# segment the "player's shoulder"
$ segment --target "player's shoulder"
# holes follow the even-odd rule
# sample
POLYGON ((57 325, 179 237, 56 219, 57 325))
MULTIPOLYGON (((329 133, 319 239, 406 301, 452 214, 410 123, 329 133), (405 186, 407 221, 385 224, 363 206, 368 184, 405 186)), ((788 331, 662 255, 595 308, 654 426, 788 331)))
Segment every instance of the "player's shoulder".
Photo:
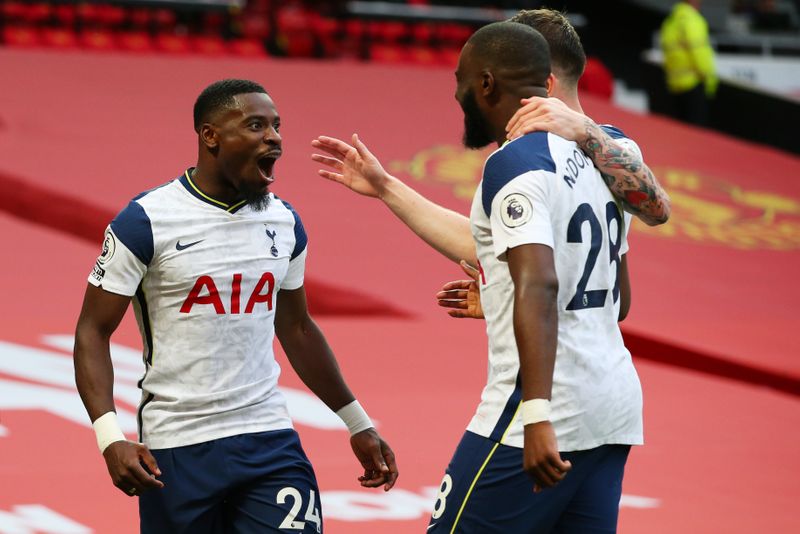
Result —
POLYGON ((488 157, 484 173, 484 179, 510 179, 526 172, 538 170, 554 172, 556 167, 551 151, 550 134, 543 132, 532 132, 506 143, 488 157))
POLYGON ((113 219, 110 224, 111 230, 116 237, 120 241, 146 265, 152 260, 154 253, 154 241, 152 223, 153 207, 164 203, 164 199, 169 196, 170 190, 177 181, 172 180, 134 196, 129 202, 113 219))
POLYGON ((484 168, 482 186, 482 201, 485 213, 489 216, 494 198, 508 183, 523 175, 533 178, 537 175, 547 176, 554 175, 556 168, 551 145, 551 134, 544 132, 533 132, 506 143, 488 157, 484 168))
POLYGON ((272 198, 277 207, 289 213, 292 219, 295 241, 295 246, 291 255, 291 259, 295 258, 307 247, 308 237, 304 226, 298 213, 292 205, 286 200, 281 198, 276 195, 272 194, 272 198))
POLYGON ((598 127, 613 139, 628 139, 628 136, 619 128, 613 125, 609 124, 602 124, 598 127))
POLYGON ((632 149, 641 157, 641 149, 635 141, 617 127, 610 124, 604 124, 599 126, 603 132, 604 132, 624 147, 632 149))

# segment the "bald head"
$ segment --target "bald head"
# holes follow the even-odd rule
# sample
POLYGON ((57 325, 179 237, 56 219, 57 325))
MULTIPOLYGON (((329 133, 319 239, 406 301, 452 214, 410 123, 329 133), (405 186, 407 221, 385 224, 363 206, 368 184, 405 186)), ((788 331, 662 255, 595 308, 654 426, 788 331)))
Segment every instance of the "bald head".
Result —
POLYGON ((462 60, 466 60, 479 70, 491 71, 498 80, 506 80, 513 83, 530 86, 546 87, 547 79, 550 74, 550 52, 547 42, 541 34, 532 28, 523 24, 508 21, 489 24, 476 31, 466 43, 462 52, 462 60))
POLYGON ((547 42, 541 34, 528 26, 513 22, 498 22, 483 27, 473 34, 462 49, 456 73, 457 86, 455 96, 464 111, 464 145, 471 148, 479 148, 494 141, 500 144, 505 140, 505 125, 520 105, 520 99, 532 96, 546 96, 550 74, 550 55, 547 42))

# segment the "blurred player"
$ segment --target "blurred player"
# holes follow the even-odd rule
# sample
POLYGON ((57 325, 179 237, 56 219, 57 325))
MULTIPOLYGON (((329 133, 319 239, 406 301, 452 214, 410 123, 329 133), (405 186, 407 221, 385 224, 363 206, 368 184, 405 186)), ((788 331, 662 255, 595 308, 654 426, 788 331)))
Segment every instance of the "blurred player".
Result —
MULTIPOLYGON (((617 205, 592 164, 575 143, 549 133, 535 132, 506 143, 506 126, 525 95, 545 96, 551 83, 548 46, 540 34, 525 25, 507 22, 488 25, 475 33, 465 45, 458 64, 456 97, 465 113, 464 144, 477 149, 494 141, 501 147, 488 158, 473 204, 469 221, 480 265, 481 294, 489 338, 489 376, 480 404, 454 456, 441 485, 428 532, 521 532, 615 532, 623 473, 630 445, 642 443, 641 388, 616 322, 620 312, 621 256, 627 251, 627 226, 617 205)), ((368 195, 370 188, 384 194, 391 180, 370 151, 354 136, 355 148, 333 138, 321 137, 313 144, 327 153, 313 158, 333 169, 320 174, 368 195)), ((460 216, 445 210, 418 224, 427 240, 451 258, 472 257, 476 251, 463 243, 460 216)), ((424 219, 429 207, 425 199, 405 207, 424 219)))
POLYGON ((280 119, 273 102, 261 85, 245 80, 224 80, 206 87, 194 105, 194 127, 198 134, 198 163, 173 181, 135 197, 107 228, 102 252, 92 272, 77 327, 74 358, 77 385, 96 432, 98 443, 115 486, 128 495, 140 495, 140 531, 157 533, 270 532, 322 532, 317 481, 287 412, 286 401, 277 386, 280 369, 273 356, 272 341, 276 334, 292 366, 307 386, 349 426, 353 451, 364 469, 361 486, 391 488, 398 476, 394 456, 344 382, 330 347, 308 312, 303 284, 308 239, 295 209, 269 191, 275 163, 281 154, 280 119), (132 298, 145 349, 142 400, 138 410, 139 442, 126 441, 116 421, 109 342, 132 298))

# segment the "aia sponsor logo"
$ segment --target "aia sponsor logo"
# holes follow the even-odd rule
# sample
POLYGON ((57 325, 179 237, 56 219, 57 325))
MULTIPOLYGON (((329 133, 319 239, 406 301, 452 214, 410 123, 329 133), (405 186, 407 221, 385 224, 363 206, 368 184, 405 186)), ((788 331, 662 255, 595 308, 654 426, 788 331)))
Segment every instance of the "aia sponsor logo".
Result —
MULTIPOLYGON (((240 314, 242 301, 241 296, 243 274, 239 273, 234 273, 230 282, 230 299, 226 308, 220 295, 217 282, 209 275, 199 276, 180 308, 181 313, 190 313, 195 305, 212 305, 216 314, 220 315, 228 313, 233 314, 240 314)), ((243 313, 252 314, 259 304, 265 305, 268 312, 273 310, 273 295, 275 283, 274 274, 265 271, 261 276, 247 298, 243 313)))

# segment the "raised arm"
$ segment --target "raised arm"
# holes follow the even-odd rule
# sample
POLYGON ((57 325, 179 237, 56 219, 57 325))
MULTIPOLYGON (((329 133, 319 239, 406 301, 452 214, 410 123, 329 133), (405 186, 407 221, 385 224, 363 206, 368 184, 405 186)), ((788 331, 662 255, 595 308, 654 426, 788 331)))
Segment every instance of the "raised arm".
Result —
POLYGON ((467 217, 432 202, 400 180, 386 172, 379 161, 354 134, 350 144, 335 138, 321 136, 312 142, 313 147, 328 154, 313 154, 311 159, 328 167, 318 171, 322 177, 341 184, 359 194, 380 199, 404 224, 433 248, 456 263, 463 259, 473 265, 477 264, 475 248, 467 217))
POLYGON ((387 492, 395 483, 398 473, 394 455, 388 444, 382 440, 365 414, 355 402, 355 398, 345 382, 333 353, 320 329, 309 315, 304 287, 292 290, 281 290, 277 297, 275 323, 276 334, 292 366, 306 386, 332 410, 345 420, 357 419, 351 427, 351 445, 356 456, 364 469, 364 473, 359 479, 362 486, 369 487, 383 486, 387 492))
POLYGON ((507 126, 508 138, 512 139, 534 131, 547 131, 578 143, 595 164, 612 193, 621 203, 626 211, 636 216, 649 225, 653 226, 665 223, 670 216, 670 200, 650 169, 644 162, 641 153, 620 140, 615 139, 605 132, 589 117, 568 107, 561 101, 555 98, 533 97, 522 101, 523 105, 510 120, 507 126))
POLYGON ((95 429, 100 447, 114 485, 129 496, 154 488, 164 487, 163 483, 155 478, 161 473, 151 452, 142 444, 125 440, 116 422, 113 392, 114 373, 110 353, 110 338, 122 319, 130 301, 130 297, 114 294, 89 284, 86 291, 82 308, 76 329, 74 355, 75 378, 78 391, 95 429))

